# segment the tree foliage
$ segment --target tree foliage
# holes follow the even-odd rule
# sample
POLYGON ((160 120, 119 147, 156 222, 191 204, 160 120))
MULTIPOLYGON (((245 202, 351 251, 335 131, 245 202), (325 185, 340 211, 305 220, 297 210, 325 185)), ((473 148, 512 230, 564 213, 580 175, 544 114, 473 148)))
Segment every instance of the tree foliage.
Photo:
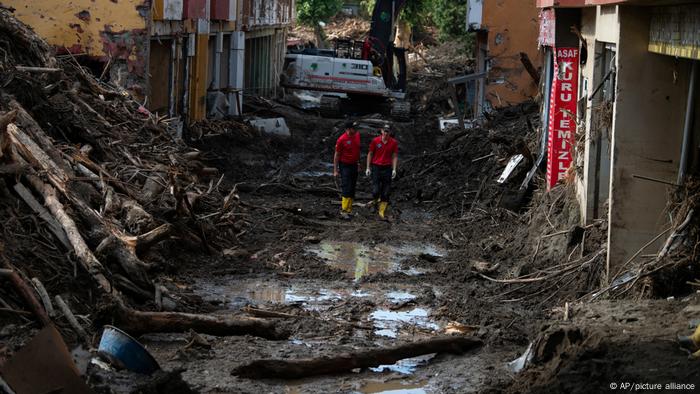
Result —
POLYGON ((297 16, 297 20, 304 25, 316 28, 319 24, 319 22, 326 22, 341 11, 343 4, 343 0, 296 0, 297 16))
MULTIPOLYGON (((461 40, 466 38, 468 35, 465 28, 466 24, 465 18, 466 14, 467 0, 407 0, 406 4, 400 17, 408 22, 414 27, 423 27, 427 25, 434 25, 438 30, 440 40, 446 40, 457 39, 461 40)), ((362 0, 361 4, 370 16, 376 0, 362 0)))
POLYGON ((426 0, 431 3, 429 8, 430 16, 435 25, 438 29, 441 41, 455 38, 461 38, 465 37, 467 33, 466 28, 466 14, 467 0, 426 0))

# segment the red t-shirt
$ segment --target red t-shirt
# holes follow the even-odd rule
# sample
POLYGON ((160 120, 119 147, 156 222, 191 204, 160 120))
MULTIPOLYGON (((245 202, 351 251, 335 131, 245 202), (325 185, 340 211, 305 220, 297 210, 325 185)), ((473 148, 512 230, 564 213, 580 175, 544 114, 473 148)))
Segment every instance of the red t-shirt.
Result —
POLYGON ((345 164, 356 164, 360 158, 360 133, 356 132, 352 137, 345 131, 337 140, 335 149, 339 156, 339 161, 345 164))
POLYGON ((398 142, 390 136, 385 144, 380 135, 372 140, 369 147, 369 151, 373 153, 371 164, 386 166, 392 165, 393 155, 398 152, 398 142))

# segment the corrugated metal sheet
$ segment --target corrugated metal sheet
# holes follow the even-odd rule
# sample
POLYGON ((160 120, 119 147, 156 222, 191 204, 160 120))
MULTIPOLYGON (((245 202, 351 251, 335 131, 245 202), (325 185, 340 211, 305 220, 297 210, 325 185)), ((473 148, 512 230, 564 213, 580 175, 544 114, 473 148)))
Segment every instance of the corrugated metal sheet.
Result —
POLYGON ((649 47, 649 51, 656 53, 678 57, 694 59, 700 60, 700 19, 700 5, 683 5, 685 6, 662 7, 653 8, 650 28, 649 47))

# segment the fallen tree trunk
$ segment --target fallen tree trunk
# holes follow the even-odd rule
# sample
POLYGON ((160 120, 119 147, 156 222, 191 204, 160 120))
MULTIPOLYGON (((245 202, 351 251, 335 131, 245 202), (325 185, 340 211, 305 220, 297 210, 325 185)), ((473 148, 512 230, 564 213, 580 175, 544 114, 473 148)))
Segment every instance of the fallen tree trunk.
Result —
POLYGON ((34 314, 44 326, 50 325, 52 322, 45 309, 35 296, 33 291, 17 273, 13 269, 7 268, 9 269, 0 269, 0 276, 5 277, 10 281, 17 292, 26 302, 34 314))
POLYGON ((185 332, 193 330, 199 333, 220 336, 250 335, 270 339, 286 339, 289 335, 278 330, 274 322, 256 318, 250 318, 195 314, 174 312, 146 312, 129 309, 123 306, 117 306, 108 315, 112 319, 114 325, 133 335, 138 335, 148 333, 164 333, 185 332))
POLYGON ((66 212, 63 206, 56 196, 56 192, 54 188, 44 183, 37 176, 27 176, 33 187, 43 195, 45 205, 61 225, 79 260, 88 273, 94 278, 99 286, 105 293, 110 294, 114 291, 111 284, 104 274, 104 268, 89 248, 79 231, 76 224, 70 216, 66 212))
POLYGON ((367 368, 393 364, 402 359, 433 353, 442 353, 461 354, 478 347, 483 344, 479 339, 458 336, 434 339, 401 345, 389 348, 351 353, 346 353, 331 357, 322 357, 310 359, 286 360, 257 360, 232 370, 233 375, 249 378, 275 378, 294 379, 317 375, 332 374, 344 372, 357 368, 367 368))
MULTIPOLYGON (((108 252, 136 282, 147 287, 152 287, 144 268, 145 264, 137 257, 133 248, 129 248, 124 241, 125 236, 121 232, 106 224, 104 218, 95 212, 87 203, 76 196, 68 189, 67 184, 71 176, 58 164, 26 133, 14 124, 9 124, 6 130, 10 140, 20 156, 46 175, 53 187, 40 181, 37 177, 27 176, 33 187, 43 195, 45 204, 63 227, 78 256, 89 266, 102 268, 100 263, 88 248, 74 223, 65 212, 56 195, 54 188, 58 189, 72 204, 73 208, 90 224, 94 231, 98 231, 103 238, 104 250, 108 252), (81 238, 80 242, 77 237, 81 238)), ((40 128, 34 131, 39 141, 47 137, 40 128)), ((106 280, 99 279, 100 286, 107 291, 106 280)), ((87 269, 94 276, 95 271, 87 269)))

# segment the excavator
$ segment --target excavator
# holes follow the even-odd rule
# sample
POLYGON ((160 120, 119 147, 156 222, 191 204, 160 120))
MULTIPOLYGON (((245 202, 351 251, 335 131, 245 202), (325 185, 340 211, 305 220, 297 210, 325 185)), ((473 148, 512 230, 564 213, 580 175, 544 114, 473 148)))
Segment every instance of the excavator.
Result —
POLYGON ((393 43, 394 28, 399 15, 408 0, 377 0, 373 9, 370 30, 364 41, 336 40, 332 49, 305 48, 299 51, 291 51, 286 54, 280 85, 286 89, 303 89, 323 92, 320 102, 320 112, 324 117, 337 117, 345 113, 366 109, 376 112, 378 108, 388 113, 396 120, 408 120, 410 113, 410 104, 406 99, 406 48, 395 47, 393 43))

